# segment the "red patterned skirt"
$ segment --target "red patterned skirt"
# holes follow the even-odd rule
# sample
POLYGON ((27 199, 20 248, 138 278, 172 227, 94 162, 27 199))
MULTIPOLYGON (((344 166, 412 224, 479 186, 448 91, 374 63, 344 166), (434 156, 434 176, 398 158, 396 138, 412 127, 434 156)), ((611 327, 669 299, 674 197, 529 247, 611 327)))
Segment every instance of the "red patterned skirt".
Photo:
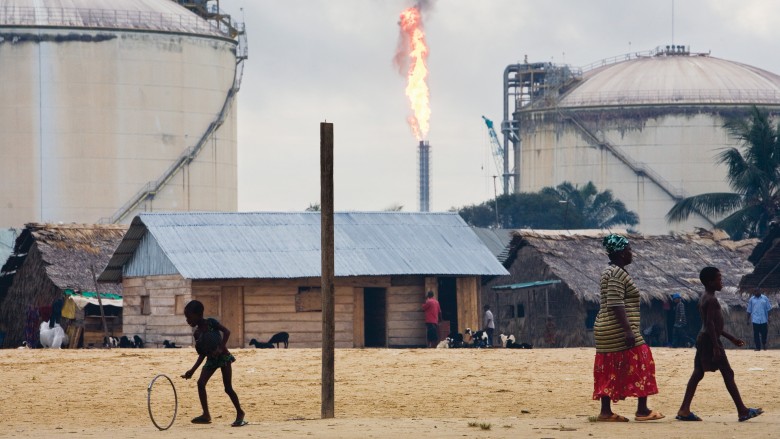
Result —
POLYGON ((593 399, 596 400, 606 396, 614 402, 630 397, 644 397, 658 393, 655 375, 655 364, 649 347, 644 344, 628 350, 617 352, 596 354, 594 366, 594 388, 593 399))

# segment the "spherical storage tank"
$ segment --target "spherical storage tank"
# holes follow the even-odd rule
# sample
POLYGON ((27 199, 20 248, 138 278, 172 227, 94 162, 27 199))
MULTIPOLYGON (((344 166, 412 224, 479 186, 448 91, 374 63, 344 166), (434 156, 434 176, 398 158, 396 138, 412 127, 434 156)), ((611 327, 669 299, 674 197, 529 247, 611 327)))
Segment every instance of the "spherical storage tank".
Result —
POLYGON ((603 62, 583 73, 547 64, 509 66, 507 70, 510 80, 517 80, 517 104, 511 122, 519 139, 514 146, 515 190, 534 191, 566 181, 581 185, 591 181, 601 190, 609 189, 640 217, 639 232, 655 234, 691 229, 695 226, 710 227, 718 219, 692 215, 686 223, 668 224, 664 217, 677 200, 695 194, 732 191, 725 180, 727 168, 717 162, 717 154, 725 148, 739 145, 722 126, 731 117, 748 117, 753 104, 776 112, 780 107, 780 76, 751 66, 691 52, 686 46, 667 46, 644 54, 637 54, 603 62))
POLYGON ((19 226, 27 222, 128 222, 137 211, 162 210, 236 211, 237 207, 236 141, 236 95, 241 54, 234 27, 202 17, 172 0, 0 0, 0 226, 19 226))

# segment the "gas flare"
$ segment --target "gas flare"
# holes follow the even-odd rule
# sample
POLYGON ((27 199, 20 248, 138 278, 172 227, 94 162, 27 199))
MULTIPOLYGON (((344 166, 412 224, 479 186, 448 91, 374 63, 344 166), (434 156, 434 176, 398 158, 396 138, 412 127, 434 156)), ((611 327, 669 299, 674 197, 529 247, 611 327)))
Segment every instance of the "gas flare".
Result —
POLYGON ((420 3, 401 12, 399 21, 400 35, 398 49, 396 53, 395 60, 401 74, 406 73, 407 81, 405 92, 410 101, 413 116, 409 116, 408 121, 413 132, 418 141, 423 139, 427 136, 429 129, 429 121, 431 112, 429 102, 429 91, 427 82, 428 70, 426 63, 428 49, 423 28, 420 3))

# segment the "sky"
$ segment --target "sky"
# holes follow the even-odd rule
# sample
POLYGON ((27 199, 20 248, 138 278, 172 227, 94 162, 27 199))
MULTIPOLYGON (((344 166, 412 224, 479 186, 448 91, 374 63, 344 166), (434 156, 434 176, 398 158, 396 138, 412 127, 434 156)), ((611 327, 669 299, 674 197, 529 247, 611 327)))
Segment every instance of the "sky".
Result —
MULTIPOLYGON (((398 41, 400 12, 414 2, 402 0, 221 0, 222 8, 246 23, 249 53, 238 98, 238 207, 240 211, 300 211, 319 201, 319 123, 326 121, 334 124, 334 209, 341 211, 378 211, 401 205, 404 211, 418 211, 417 142, 406 121, 411 112, 404 90, 406 82, 392 63, 398 41)), ((778 50, 780 3, 774 0, 547 0, 427 0, 432 6, 423 17, 429 52, 428 63, 431 113, 429 139, 431 147, 431 211, 440 211, 480 203, 493 197, 496 168, 482 114, 500 125, 503 115, 502 77, 505 66, 524 60, 581 66, 607 58, 670 44, 690 46, 690 50, 780 73, 778 50)))

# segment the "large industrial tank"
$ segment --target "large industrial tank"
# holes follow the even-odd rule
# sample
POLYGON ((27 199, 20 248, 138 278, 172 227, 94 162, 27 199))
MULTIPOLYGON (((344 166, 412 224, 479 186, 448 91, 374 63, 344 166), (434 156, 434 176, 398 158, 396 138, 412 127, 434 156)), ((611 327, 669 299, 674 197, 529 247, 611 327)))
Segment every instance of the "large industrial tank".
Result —
POLYGON ((236 211, 237 207, 236 100, 242 56, 237 27, 205 1, 137 0, 0 0, 0 227, 19 226, 27 222, 128 222, 137 211, 176 210, 236 211))
POLYGON ((687 196, 710 192, 732 192, 725 179, 727 171, 724 165, 717 164, 716 155, 725 148, 738 145, 722 126, 729 117, 747 117, 752 104, 775 111, 780 109, 780 76, 751 66, 716 58, 704 53, 692 53, 687 46, 664 46, 652 51, 604 61, 580 71, 547 63, 513 65, 507 68, 505 82, 508 97, 516 103, 510 122, 503 125, 514 143, 515 190, 534 191, 566 181, 582 184, 592 181, 601 190, 609 189, 640 217, 639 231, 656 234, 689 229, 695 226, 709 227, 717 219, 693 215, 686 223, 668 224, 664 217, 677 200, 687 196))

